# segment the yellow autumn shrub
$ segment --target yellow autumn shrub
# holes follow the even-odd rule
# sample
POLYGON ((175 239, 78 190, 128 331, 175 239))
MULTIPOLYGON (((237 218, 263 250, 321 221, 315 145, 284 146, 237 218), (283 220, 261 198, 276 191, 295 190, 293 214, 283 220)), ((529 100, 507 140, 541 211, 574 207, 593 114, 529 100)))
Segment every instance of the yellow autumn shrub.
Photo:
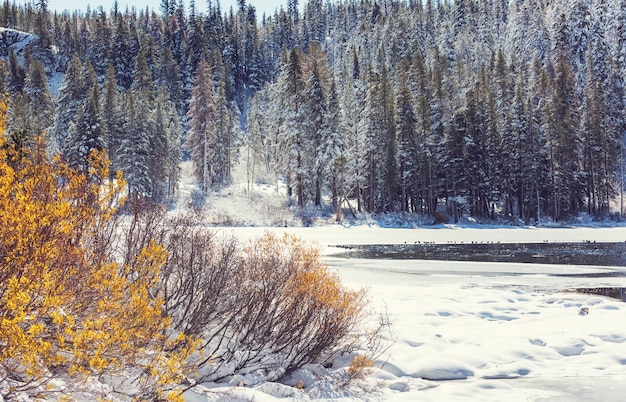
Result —
POLYGON ((51 388, 46 382, 59 376, 65 380, 65 389, 50 389, 71 395, 88 376, 106 374, 137 377, 141 385, 133 392, 144 393, 150 389, 150 399, 176 398, 178 394, 171 392, 189 369, 187 360, 193 349, 193 342, 175 337, 169 333, 170 320, 162 312, 163 301, 158 292, 160 270, 168 255, 161 246, 152 243, 141 250, 131 263, 121 266, 110 257, 107 242, 112 232, 105 232, 117 207, 122 201, 121 193, 125 184, 120 175, 109 181, 108 162, 102 153, 92 152, 88 176, 80 174, 57 159, 50 159, 46 154, 43 140, 39 139, 31 150, 15 150, 4 135, 0 134, 0 381, 11 386, 0 389, 0 395, 6 399, 16 392, 41 392, 51 388))
POLYGON ((348 382, 354 380, 359 380, 363 379, 368 376, 371 370, 374 366, 374 362, 366 356, 360 355, 355 356, 347 370, 348 382))

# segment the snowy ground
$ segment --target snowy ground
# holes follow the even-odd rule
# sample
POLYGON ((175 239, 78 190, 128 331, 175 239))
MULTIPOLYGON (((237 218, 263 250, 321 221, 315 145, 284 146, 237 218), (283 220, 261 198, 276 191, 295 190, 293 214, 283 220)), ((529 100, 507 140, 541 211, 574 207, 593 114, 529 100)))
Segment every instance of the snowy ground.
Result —
POLYGON ((349 287, 369 287, 374 311, 387 311, 392 323, 390 346, 376 362, 377 367, 361 387, 361 393, 353 388, 344 391, 323 386, 323 373, 304 372, 299 375, 308 380, 305 392, 278 384, 268 384, 248 389, 221 386, 204 396, 187 394, 190 401, 221 400, 225 398, 260 401, 287 400, 324 400, 341 397, 343 401, 371 400, 410 401, 601 401, 622 400, 626 390, 626 304, 616 299, 573 293, 571 289, 579 287, 626 287, 626 278, 554 277, 549 274, 597 272, 616 268, 551 265, 347 259, 329 256, 339 251, 331 245, 344 244, 397 244, 418 242, 459 242, 626 241, 626 228, 545 228, 447 227, 416 229, 387 229, 372 227, 345 227, 335 225, 315 228, 222 228, 223 233, 251 239, 266 230, 292 233, 320 244, 328 264, 338 271, 349 287), (216 394, 218 390, 228 394, 216 394))
MULTIPOLYGON (((373 314, 368 327, 376 326, 379 312, 386 311, 392 323, 387 349, 376 361, 376 367, 366 381, 346 388, 338 387, 331 374, 346 368, 349 360, 338 362, 332 371, 311 367, 297 375, 306 385, 303 391, 283 384, 267 383, 250 388, 210 384, 186 395, 189 402, 233 400, 275 401, 279 400, 402 401, 601 401, 622 400, 626 390, 626 303, 613 299, 576 293, 571 290, 583 287, 626 287, 626 277, 579 277, 575 274, 611 272, 625 268, 577 266, 405 260, 378 260, 348 259, 335 256, 342 250, 332 246, 347 244, 412 244, 418 242, 455 243, 488 242, 516 243, 567 242, 626 242, 626 227, 543 227, 445 226, 410 229, 377 227, 374 222, 353 227, 331 224, 309 228, 223 227, 215 230, 244 239, 259 237, 266 230, 291 233, 320 245, 326 262, 339 273, 347 286, 369 289, 373 314), (555 276, 550 274, 569 274, 573 276, 555 276)), ((214 221, 225 217, 239 225, 272 226, 294 223, 284 209, 284 190, 270 180, 266 183, 236 184, 209 199, 204 214, 214 221)), ((188 195, 195 184, 189 174, 190 164, 185 162, 181 192, 188 195)))

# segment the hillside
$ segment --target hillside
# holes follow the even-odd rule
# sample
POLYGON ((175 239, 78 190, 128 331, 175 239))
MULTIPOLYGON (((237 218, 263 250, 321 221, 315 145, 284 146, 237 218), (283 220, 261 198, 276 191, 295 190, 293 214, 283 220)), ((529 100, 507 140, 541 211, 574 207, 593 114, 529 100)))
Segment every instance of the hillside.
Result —
POLYGON ((115 168, 124 172, 131 194, 167 203, 175 198, 180 179, 180 161, 191 157, 202 193, 220 192, 233 181, 233 170, 245 159, 247 182, 284 180, 287 203, 301 211, 314 208, 351 215, 347 200, 356 213, 426 217, 453 222, 469 218, 477 221, 522 224, 572 221, 584 213, 594 219, 620 219, 623 206, 623 135, 626 131, 624 80, 626 68, 625 11, 623 2, 616 0, 503 1, 469 0, 436 3, 351 1, 327 4, 314 0, 299 8, 295 2, 259 20, 254 7, 241 1, 239 9, 226 12, 211 1, 205 14, 176 1, 164 2, 160 12, 101 10, 50 13, 45 4, 0 7, 5 42, 18 41, 3 70, 1 83, 10 96, 9 132, 32 138, 46 130, 50 149, 61 153, 76 166, 83 165, 89 149, 107 149, 115 168), (54 82, 50 91, 43 77, 54 82))

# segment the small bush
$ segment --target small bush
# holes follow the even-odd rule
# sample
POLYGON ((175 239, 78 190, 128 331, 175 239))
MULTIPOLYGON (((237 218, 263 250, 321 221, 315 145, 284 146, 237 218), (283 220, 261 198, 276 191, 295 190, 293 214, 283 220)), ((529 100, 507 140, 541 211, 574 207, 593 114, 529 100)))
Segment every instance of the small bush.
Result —
POLYGON ((348 369, 347 373, 348 377, 348 381, 365 379, 364 378, 370 374, 371 369, 374 365, 374 362, 370 359, 362 355, 357 355, 352 361, 348 369))

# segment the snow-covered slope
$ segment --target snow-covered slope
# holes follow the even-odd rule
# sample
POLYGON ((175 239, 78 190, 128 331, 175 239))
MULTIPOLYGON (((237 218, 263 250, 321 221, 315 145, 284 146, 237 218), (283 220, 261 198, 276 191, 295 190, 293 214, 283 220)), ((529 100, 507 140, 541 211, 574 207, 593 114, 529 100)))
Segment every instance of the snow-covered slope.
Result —
MULTIPOLYGON (((10 49, 13 48, 18 62, 23 65, 25 50, 29 45, 39 37, 35 34, 8 28, 0 27, 0 58, 8 62, 8 60, 10 49)), ((48 81, 50 91, 53 96, 57 95, 63 79, 63 74, 55 71, 49 66, 43 66, 49 70, 50 74, 48 81)))
MULTIPOLYGON (((213 192, 206 196, 200 208, 205 220, 211 224, 222 226, 256 226, 260 227, 275 226, 293 226, 301 223, 294 217, 294 211, 287 206, 286 190, 282 181, 278 180, 251 180, 247 182, 243 164, 235 167, 235 179, 232 184, 217 192, 213 192)), ((176 207, 176 212, 180 213, 199 206, 194 200, 201 196, 198 191, 198 187, 193 175, 193 166, 191 161, 184 161, 181 166, 182 170, 179 188, 179 197, 176 207)))
POLYGON ((6 60, 9 55, 9 49, 13 48, 19 62, 23 62, 23 58, 25 49, 33 40, 37 39, 37 35, 3 27, 0 27, 0 57, 6 60))

